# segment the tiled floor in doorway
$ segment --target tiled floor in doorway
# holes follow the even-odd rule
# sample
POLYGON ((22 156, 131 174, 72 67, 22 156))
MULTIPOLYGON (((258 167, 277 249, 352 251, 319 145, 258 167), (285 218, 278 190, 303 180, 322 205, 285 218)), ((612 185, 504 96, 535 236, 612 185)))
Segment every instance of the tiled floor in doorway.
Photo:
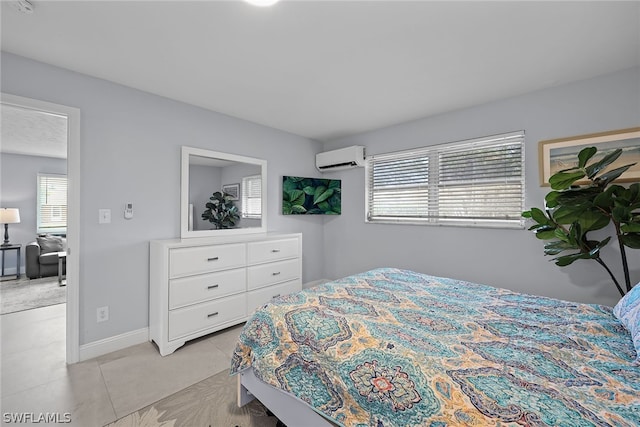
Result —
POLYGON ((148 342, 72 365, 65 365, 65 303, 52 306, 8 314, 0 316, 1 390, 0 402, 2 415, 2 425, 6 425, 6 416, 30 416, 37 417, 41 414, 69 414, 71 425, 84 426, 102 426, 211 376, 229 367, 231 358, 241 326, 234 327, 191 342, 169 356, 161 357, 154 345, 148 342))

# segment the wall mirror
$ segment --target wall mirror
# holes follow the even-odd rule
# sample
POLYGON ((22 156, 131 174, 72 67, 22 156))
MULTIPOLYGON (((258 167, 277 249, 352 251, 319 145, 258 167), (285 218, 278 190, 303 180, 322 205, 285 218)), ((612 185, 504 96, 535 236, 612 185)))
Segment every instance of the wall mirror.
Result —
POLYGON ((266 174, 267 164, 265 160, 191 147, 182 146, 181 178, 181 238, 209 237, 230 234, 242 234, 266 232, 266 174), (223 193, 228 196, 223 202, 225 207, 216 208, 223 203, 210 200, 215 192, 223 193), (207 202, 212 202, 215 208, 207 209, 207 202), (210 219, 203 219, 203 214, 206 210, 210 219))

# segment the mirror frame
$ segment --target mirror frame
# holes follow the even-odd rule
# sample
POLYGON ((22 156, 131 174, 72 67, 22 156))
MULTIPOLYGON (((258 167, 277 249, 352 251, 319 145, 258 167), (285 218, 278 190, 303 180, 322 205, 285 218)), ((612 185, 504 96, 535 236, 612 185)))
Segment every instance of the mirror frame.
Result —
POLYGON ((267 229, 267 161, 260 159, 226 153, 192 147, 182 146, 181 151, 182 156, 181 161, 181 187, 180 208, 181 212, 180 217, 180 235, 182 239, 189 238, 194 238, 260 233, 266 233, 267 229), (191 155, 209 158, 257 165, 261 167, 262 187, 262 214, 260 227, 237 228, 229 229, 201 230, 188 230, 189 200, 189 159, 191 155))

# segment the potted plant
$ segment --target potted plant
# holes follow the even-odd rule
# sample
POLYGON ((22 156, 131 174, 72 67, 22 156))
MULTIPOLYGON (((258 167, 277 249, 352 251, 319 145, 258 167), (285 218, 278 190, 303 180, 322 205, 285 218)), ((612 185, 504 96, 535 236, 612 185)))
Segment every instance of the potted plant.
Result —
POLYGON ((522 213, 523 217, 531 219, 536 223, 528 229, 534 231, 537 238, 545 240, 544 251, 545 255, 555 256, 554 261, 560 267, 567 266, 580 259, 590 259, 595 261, 607 271, 621 295, 625 295, 632 287, 625 248, 640 249, 640 183, 634 183, 627 187, 611 183, 636 163, 616 168, 610 171, 605 170, 623 153, 621 148, 607 154, 599 161, 591 161, 598 151, 595 147, 586 147, 579 152, 577 166, 560 171, 551 176, 548 182, 553 190, 545 196, 545 209, 533 208, 522 213), (608 244, 613 237, 610 235, 601 240, 592 237, 592 232, 603 229, 611 224, 619 247, 624 278, 624 288, 600 255, 602 248, 608 244), (578 181, 587 182, 579 186, 578 181))
POLYGON ((202 219, 207 220, 213 224, 216 229, 227 229, 234 228, 239 220, 240 216, 239 212, 232 199, 231 195, 217 191, 213 193, 206 205, 206 209, 202 214, 202 219))

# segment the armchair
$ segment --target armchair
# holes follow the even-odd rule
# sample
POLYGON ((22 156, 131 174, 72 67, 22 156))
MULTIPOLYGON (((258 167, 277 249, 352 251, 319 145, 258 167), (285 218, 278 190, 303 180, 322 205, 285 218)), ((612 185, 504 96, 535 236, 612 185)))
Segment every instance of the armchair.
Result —
MULTIPOLYGON (((57 236, 44 235, 38 236, 36 240, 26 245, 25 256, 25 268, 26 276, 31 279, 58 275, 58 252, 66 250, 66 238, 57 236)), ((66 274, 66 258, 63 262, 63 274, 66 274)))

